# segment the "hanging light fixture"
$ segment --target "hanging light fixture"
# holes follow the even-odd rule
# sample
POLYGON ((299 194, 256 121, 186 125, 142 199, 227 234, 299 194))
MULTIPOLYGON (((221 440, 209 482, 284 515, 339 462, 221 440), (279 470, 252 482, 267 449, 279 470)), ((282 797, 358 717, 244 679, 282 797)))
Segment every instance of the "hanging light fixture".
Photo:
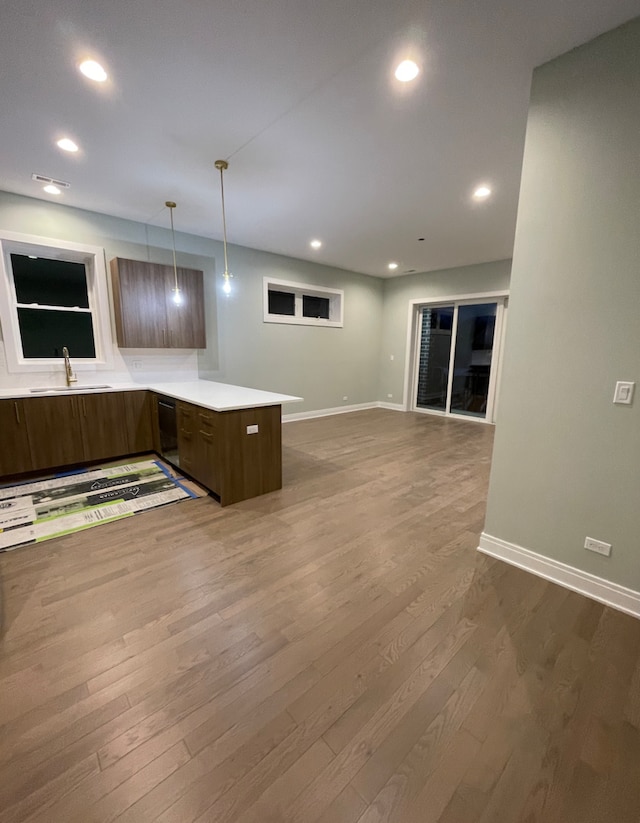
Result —
POLYGON ((166 201, 165 205, 170 211, 170 216, 172 239, 173 258, 174 280, 174 286, 172 289, 172 300, 177 305, 182 305, 183 301, 183 296, 178 284, 177 269, 176 258, 175 237, 173 215, 173 209, 176 208, 176 203, 172 201, 166 201))
POLYGON ((230 279, 234 276, 228 272, 227 248, 226 221, 223 172, 228 168, 228 162, 225 160, 216 160, 215 167, 220 171, 221 193, 223 232, 224 265, 223 282, 223 290, 226 294, 230 294, 231 290, 231 286, 230 279))

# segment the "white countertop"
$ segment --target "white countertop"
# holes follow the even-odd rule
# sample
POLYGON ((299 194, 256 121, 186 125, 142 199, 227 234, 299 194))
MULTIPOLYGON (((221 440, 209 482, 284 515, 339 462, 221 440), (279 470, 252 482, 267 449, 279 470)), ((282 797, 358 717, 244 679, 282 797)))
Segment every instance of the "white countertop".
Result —
POLYGON ((146 387, 152 391, 216 411, 225 411, 274 405, 280 405, 287 402, 302 401, 302 397, 288 395, 204 380, 197 380, 183 383, 154 383, 146 387))
POLYGON ((0 399, 11 399, 56 396, 71 394, 90 393, 124 391, 147 390, 147 385, 129 382, 121 383, 112 382, 108 383, 96 380, 92 382, 87 381, 86 385, 80 384, 74 384, 70 387, 59 385, 54 385, 47 387, 20 387, 0 389, 0 399))
POLYGON ((147 390, 217 411, 226 411, 282 404, 287 402, 302 401, 301 397, 282 394, 204 380, 147 384, 131 383, 115 383, 103 384, 97 381, 83 385, 74 384, 71 388, 59 386, 47 391, 33 391, 29 388, 0 389, 0 398, 9 399, 58 396, 70 394, 147 390))

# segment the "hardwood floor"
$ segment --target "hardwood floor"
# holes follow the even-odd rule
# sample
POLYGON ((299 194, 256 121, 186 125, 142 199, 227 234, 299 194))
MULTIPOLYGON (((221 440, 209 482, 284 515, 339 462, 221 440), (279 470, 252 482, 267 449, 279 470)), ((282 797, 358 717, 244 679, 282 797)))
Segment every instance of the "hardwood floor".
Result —
POLYGON ((492 428, 477 424, 377 410, 284 425, 284 489, 223 509, 210 498, 189 501, 0 556, 4 637, 0 649, 0 819, 5 823, 108 823, 210 823, 436 823, 636 823, 640 818, 640 622, 476 552, 489 473, 492 428))

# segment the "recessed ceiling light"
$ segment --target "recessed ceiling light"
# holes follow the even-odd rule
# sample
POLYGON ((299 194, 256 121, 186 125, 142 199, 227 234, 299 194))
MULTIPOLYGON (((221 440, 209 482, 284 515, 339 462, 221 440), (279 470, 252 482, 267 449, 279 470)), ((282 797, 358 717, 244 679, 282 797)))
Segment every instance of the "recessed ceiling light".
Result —
POLYGON ((315 239, 310 242, 310 246, 314 249, 318 249, 322 247, 322 243, 319 239, 315 239))
POLYGON ((68 152, 78 152, 78 145, 74 141, 69 138, 64 137, 57 141, 57 146, 61 149, 68 152))
POLYGON ((482 185, 477 187, 473 193, 473 197, 478 200, 485 199, 490 196, 492 192, 490 188, 486 185, 482 185))
POLYGON ((60 188, 52 184, 51 184, 44 186, 44 191, 50 194, 59 195, 61 192, 60 188))
POLYGON ((88 78, 97 82, 104 82, 107 78, 107 74, 103 67, 100 64, 93 60, 86 60, 79 64, 79 70, 88 78))
POLYGON ((420 71, 418 66, 413 60, 404 60, 396 67, 395 74, 396 79, 402 82, 408 82, 416 78, 420 71))
POLYGON ((388 269, 393 270, 397 269, 398 267, 398 263, 394 262, 390 262, 388 265, 388 269))

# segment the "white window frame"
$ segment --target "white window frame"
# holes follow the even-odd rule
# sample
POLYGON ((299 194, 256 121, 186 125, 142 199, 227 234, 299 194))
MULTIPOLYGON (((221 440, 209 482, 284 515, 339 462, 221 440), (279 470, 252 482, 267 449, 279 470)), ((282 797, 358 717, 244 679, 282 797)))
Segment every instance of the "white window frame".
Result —
MULTIPOLYGON (((409 300, 403 395, 403 410, 487 424, 496 424, 497 391, 500 381, 503 361, 505 314, 510 292, 506 289, 486 292, 456 295, 449 297, 436 297, 416 298, 409 300), (456 331, 458 309, 460 305, 474 304, 493 301, 498 304, 494 334, 495 363, 492 367, 488 392, 487 411, 485 418, 478 418, 468 415, 421 408, 416 406, 415 399, 417 388, 421 310, 426 307, 432 308, 438 306, 451 305, 455 306, 453 336, 456 331)), ((452 346, 450 368, 450 381, 453 376, 453 363, 454 351, 452 346)))
POLYGON ((56 362, 55 358, 24 358, 18 320, 17 301, 10 256, 14 254, 22 254, 80 263, 84 264, 87 277, 88 301, 93 323, 96 358, 74 358, 71 352, 74 370, 87 371, 113 368, 113 346, 109 308, 109 299, 104 248, 74 243, 54 239, 3 231, 0 235, 0 323, 2 327, 7 368, 10 373, 24 373, 49 371, 56 362))
POLYGON ((263 282, 263 293, 264 323, 271 323, 333 327, 343 327, 344 291, 325 287, 264 277, 263 282), (294 294, 295 315, 282 315, 269 313, 269 293, 271 289, 279 291, 286 291, 294 294), (303 296, 329 298, 329 319, 307 317, 303 316, 303 296))

